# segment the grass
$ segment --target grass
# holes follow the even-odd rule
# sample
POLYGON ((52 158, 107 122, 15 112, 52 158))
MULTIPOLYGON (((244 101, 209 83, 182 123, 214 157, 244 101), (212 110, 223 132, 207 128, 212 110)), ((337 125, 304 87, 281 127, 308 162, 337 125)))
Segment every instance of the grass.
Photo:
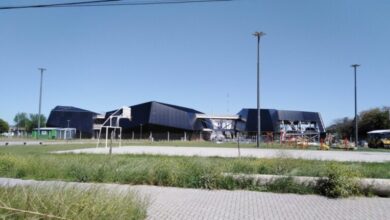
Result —
POLYGON ((299 193, 316 193, 312 188, 295 184, 290 180, 283 180, 264 186, 256 186, 251 182, 236 181, 223 175, 223 173, 268 174, 294 176, 307 176, 322 177, 328 174, 328 167, 333 164, 352 171, 358 173, 360 177, 371 178, 381 178, 390 179, 390 163, 337 162, 283 158, 262 159, 252 158, 226 158, 214 157, 210 158, 198 157, 163 156, 141 155, 111 155, 63 154, 50 154, 49 152, 55 150, 68 150, 89 146, 74 144, 75 145, 27 146, 0 147, 0 176, 15 178, 46 180, 60 180, 80 182, 116 183, 129 184, 140 184, 194 188, 217 189, 245 189, 263 191, 299 193))
POLYGON ((16 186, 12 187, 4 186, 0 186, 0 218, 5 219, 95 219, 146 219, 146 203, 142 201, 131 192, 114 193, 104 189, 95 187, 83 189, 62 185, 58 186, 16 186))

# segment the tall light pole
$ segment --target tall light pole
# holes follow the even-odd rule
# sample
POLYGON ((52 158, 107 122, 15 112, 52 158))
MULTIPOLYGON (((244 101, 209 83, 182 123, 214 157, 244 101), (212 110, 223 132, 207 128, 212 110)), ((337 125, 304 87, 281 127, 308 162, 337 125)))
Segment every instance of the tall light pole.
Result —
POLYGON ((40 69, 40 90, 39 101, 39 105, 38 122, 37 139, 39 139, 40 133, 40 128, 41 110, 42 94, 42 88, 43 76, 43 72, 47 69, 43 68, 38 68, 39 71, 40 69))
POLYGON ((358 147, 358 126, 357 109, 357 76, 356 71, 357 73, 357 67, 361 66, 358 64, 354 64, 350 66, 354 68, 354 86, 355 102, 355 147, 358 147))
POLYGON ((260 103, 260 51, 260 38, 266 34, 263 32, 256 32, 252 34, 256 37, 257 37, 257 120, 257 128, 258 126, 257 133, 257 148, 261 147, 260 146, 261 136, 261 128, 260 103))

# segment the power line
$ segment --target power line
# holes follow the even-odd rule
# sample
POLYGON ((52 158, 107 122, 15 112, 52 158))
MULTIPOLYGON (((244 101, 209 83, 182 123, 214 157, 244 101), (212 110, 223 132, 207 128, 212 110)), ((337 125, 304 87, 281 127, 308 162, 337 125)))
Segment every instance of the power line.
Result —
POLYGON ((1 10, 12 9, 16 9, 35 8, 53 7, 57 7, 72 6, 87 4, 105 3, 108 2, 117 2, 122 0, 93 0, 91 1, 85 1, 69 2, 59 3, 45 4, 31 5, 13 6, 8 6, 0 7, 1 10))
POLYGON ((220 2, 235 1, 233 0, 175 0, 162 1, 164 0, 157 1, 137 2, 125 2, 121 3, 123 0, 96 0, 94 1, 72 2, 65 3, 45 4, 33 5, 11 6, 6 6, 0 7, 0 10, 24 9, 33 8, 31 9, 44 8, 48 8, 71 7, 91 7, 106 6, 104 7, 111 6, 130 6, 149 5, 172 4, 178 4, 199 3, 216 2, 220 2))

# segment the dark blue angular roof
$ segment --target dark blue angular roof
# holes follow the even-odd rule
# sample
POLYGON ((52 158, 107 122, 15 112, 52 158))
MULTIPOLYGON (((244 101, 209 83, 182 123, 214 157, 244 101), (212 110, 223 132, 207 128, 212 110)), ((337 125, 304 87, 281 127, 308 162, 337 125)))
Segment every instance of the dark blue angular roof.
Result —
POLYGON ((78 108, 70 106, 56 106, 51 112, 48 118, 47 123, 47 127, 57 127, 64 128, 68 127, 68 119, 69 121, 69 127, 75 128, 79 131, 83 132, 84 134, 88 134, 92 135, 93 127, 93 118, 97 113, 83 109, 78 108))
POLYGON ((54 112, 52 111, 67 112, 84 112, 97 114, 97 113, 87 110, 71 106, 57 106, 51 111, 54 112))
MULTIPOLYGON (((276 126, 278 121, 276 115, 277 117, 277 110, 273 109, 261 109, 260 113, 261 121, 261 130, 264 131, 271 131, 271 132, 275 131, 276 126)), ((243 121, 245 121, 245 126, 244 130, 247 131, 257 131, 257 109, 242 109, 238 114, 243 121)))
MULTIPOLYGON (((192 131, 195 130, 202 130, 201 123, 197 123, 196 118, 196 114, 200 114, 203 113, 193 109, 159 102, 152 101, 144 103, 130 106, 132 119, 130 120, 121 120, 121 126, 125 128, 133 129, 141 126, 151 126, 166 127, 176 129, 192 131)), ((106 113, 106 118, 110 115, 117 111, 115 110, 106 113)))
MULTIPOLYGON (((323 123, 320 114, 317 112, 293 111, 280 110, 272 109, 261 109, 261 131, 271 131, 273 132, 278 131, 278 121, 305 121, 315 123, 318 125, 320 132, 324 132, 325 131, 323 123)), ((237 114, 245 121, 245 131, 249 131, 253 132, 257 131, 257 109, 243 109, 237 114)))

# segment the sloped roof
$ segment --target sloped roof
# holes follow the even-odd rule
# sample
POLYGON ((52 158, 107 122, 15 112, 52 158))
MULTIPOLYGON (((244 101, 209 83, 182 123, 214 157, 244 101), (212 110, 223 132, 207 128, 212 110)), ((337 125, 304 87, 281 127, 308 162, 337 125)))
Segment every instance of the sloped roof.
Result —
MULTIPOLYGON (((300 121, 315 122, 318 126, 321 132, 325 132, 324 125, 320 113, 316 112, 298 111, 281 110, 271 109, 261 109, 261 131, 277 131, 277 123, 280 121, 300 121)), ((245 131, 257 131, 257 109, 243 109, 237 114, 246 121, 245 126, 245 131)))
POLYGON ((68 127, 68 119, 69 121, 69 127, 74 128, 84 133, 92 134, 93 124, 93 118, 97 113, 87 110, 70 106, 56 106, 51 112, 48 118, 47 123, 47 127, 56 127, 63 128, 68 127))
POLYGON ((57 106, 51 111, 67 112, 86 112, 90 113, 99 114, 88 110, 83 109, 71 106, 57 106))
MULTIPOLYGON (((130 105, 131 110, 132 120, 121 120, 121 126, 132 129, 141 126, 149 125, 153 126, 168 127, 185 130, 200 130, 200 124, 196 120, 196 114, 203 113, 193 109, 180 106, 163 103, 154 101, 151 101, 131 106, 130 105)), ((114 110, 106 113, 106 117, 114 113, 117 110, 114 110)))

